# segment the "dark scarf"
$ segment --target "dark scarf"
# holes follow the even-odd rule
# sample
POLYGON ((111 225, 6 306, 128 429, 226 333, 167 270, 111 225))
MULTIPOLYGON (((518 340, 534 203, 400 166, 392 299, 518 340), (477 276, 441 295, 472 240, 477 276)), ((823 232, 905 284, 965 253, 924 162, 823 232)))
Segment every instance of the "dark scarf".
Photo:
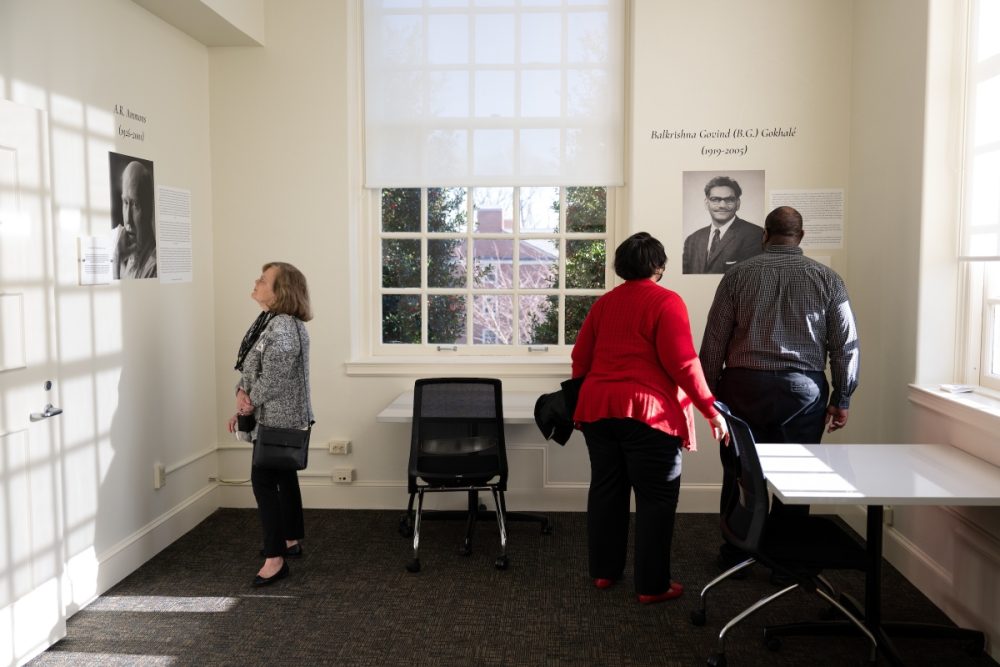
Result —
POLYGON ((276 313, 269 311, 262 311, 247 331, 242 341, 234 368, 238 371, 242 371, 244 361, 247 355, 256 343, 259 337, 270 321, 274 317, 276 313))

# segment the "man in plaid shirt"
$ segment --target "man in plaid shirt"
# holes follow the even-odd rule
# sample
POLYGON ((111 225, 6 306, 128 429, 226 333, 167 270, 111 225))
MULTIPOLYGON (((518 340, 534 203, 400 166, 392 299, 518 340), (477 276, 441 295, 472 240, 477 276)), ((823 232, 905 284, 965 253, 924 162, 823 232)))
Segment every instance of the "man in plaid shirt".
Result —
MULTIPOLYGON (((764 252, 738 263, 722 277, 709 313, 699 355, 710 390, 736 415, 748 423, 756 442, 819 443, 825 427, 829 433, 847 424, 850 400, 858 382, 860 352, 857 329, 844 282, 834 270, 804 256, 799 245, 803 237, 802 215, 792 207, 782 206, 771 212, 765 220, 764 252), (824 372, 829 358, 832 392, 824 372)), ((773 519, 786 518, 797 512, 808 512, 808 506, 787 507, 775 499, 771 514, 773 519)))

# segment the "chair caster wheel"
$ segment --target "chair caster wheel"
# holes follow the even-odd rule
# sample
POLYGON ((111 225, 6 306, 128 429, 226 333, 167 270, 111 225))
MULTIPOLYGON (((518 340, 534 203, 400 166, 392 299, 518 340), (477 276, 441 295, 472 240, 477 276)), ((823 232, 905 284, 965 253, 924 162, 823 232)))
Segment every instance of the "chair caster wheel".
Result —
POLYGON ((398 529, 398 533, 403 537, 407 538, 412 537, 413 533, 413 527, 410 522, 408 517, 403 517, 399 522, 398 529))
POLYGON ((548 522, 544 522, 541 527, 541 533, 544 535, 549 535, 553 534, 553 526, 548 522))
POLYGON ((716 653, 709 657, 707 663, 709 667, 726 667, 726 663, 727 665, 725 654, 721 653, 716 653))
POLYGON ((406 570, 411 573, 415 573, 420 572, 421 568, 420 562, 418 558, 415 558, 406 564, 406 570))
POLYGON ((701 609, 691 610, 690 617, 691 623, 696 626, 704 626, 706 622, 706 611, 701 609))
POLYGON ((495 561, 494 565, 497 570, 506 570, 509 564, 509 560, 507 556, 499 556, 495 561))
POLYGON ((469 556, 471 553, 471 547, 466 544, 459 547, 458 553, 463 556, 469 556))
POLYGON ((773 637, 765 636, 765 645, 770 651, 775 652, 779 650, 782 643, 779 637, 773 637))

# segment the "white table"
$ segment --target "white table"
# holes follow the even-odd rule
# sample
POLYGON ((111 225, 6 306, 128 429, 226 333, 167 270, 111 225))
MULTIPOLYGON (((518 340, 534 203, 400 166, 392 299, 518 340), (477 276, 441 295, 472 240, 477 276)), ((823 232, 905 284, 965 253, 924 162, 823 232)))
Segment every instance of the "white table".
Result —
POLYGON ((933 505, 1000 506, 1000 468, 949 445, 915 444, 851 444, 838 445, 758 444, 757 449, 763 472, 773 493, 787 504, 833 505, 858 504, 867 506, 867 547, 868 562, 865 591, 865 623, 877 638, 880 646, 893 662, 901 665, 887 633, 893 625, 883 623, 881 616, 881 578, 884 505, 933 505))
MULTIPOLYGON (((534 424, 534 405, 540 395, 546 392, 512 391, 503 390, 502 394, 504 418, 505 424, 534 424)), ((408 423, 412 420, 413 402, 414 391, 410 390, 400 394, 385 408, 376 417, 376 422, 399 423, 408 423)))

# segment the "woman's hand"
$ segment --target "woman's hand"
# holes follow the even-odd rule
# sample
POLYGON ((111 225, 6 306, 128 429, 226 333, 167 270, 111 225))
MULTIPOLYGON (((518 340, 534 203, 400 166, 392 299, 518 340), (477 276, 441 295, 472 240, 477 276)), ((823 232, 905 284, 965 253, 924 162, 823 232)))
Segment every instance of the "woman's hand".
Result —
POLYGON ((238 416, 235 414, 227 421, 227 426, 228 432, 232 433, 236 433, 237 419, 238 416))
POLYGON ((724 417, 720 414, 717 414, 709 420, 711 426, 714 439, 728 446, 729 445, 730 437, 728 427, 724 417))
POLYGON ((236 402, 237 414, 244 415, 252 414, 254 410, 254 407, 247 393, 240 387, 236 395, 236 402))

